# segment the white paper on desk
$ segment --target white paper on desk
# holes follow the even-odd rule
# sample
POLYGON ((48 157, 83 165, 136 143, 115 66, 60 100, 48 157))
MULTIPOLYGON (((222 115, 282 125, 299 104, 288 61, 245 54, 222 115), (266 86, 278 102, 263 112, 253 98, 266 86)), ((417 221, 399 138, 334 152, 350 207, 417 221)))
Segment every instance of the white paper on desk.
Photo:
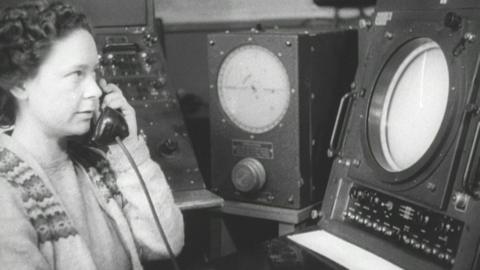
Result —
POLYGON ((319 254, 324 256, 349 269, 356 270, 370 270, 374 269, 383 270, 396 270, 403 269, 396 265, 366 250, 333 235, 323 230, 318 230, 314 231, 288 236, 289 239, 319 254))

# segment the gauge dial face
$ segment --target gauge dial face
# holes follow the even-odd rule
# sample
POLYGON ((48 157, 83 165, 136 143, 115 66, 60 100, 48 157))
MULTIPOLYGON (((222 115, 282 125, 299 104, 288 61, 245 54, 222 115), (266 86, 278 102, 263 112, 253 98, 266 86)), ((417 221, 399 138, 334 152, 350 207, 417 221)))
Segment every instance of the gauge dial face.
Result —
POLYGON ((258 134, 267 132, 277 126, 285 115, 289 106, 290 98, 290 84, 286 68, 277 56, 269 50, 261 46, 255 45, 244 45, 232 51, 225 59, 220 67, 217 84, 219 100, 222 108, 226 114, 234 124, 243 130, 252 133, 258 134))

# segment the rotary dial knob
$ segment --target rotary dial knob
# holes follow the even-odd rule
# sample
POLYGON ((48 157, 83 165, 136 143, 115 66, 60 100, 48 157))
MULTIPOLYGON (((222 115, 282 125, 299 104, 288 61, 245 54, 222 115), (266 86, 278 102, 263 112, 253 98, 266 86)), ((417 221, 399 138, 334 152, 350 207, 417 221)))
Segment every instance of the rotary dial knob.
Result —
POLYGON ((238 190, 242 192, 249 193, 257 191, 262 188, 266 181, 266 175, 265 170, 263 166, 257 159, 251 158, 245 158, 238 162, 234 167, 232 171, 232 180, 234 187, 238 190))

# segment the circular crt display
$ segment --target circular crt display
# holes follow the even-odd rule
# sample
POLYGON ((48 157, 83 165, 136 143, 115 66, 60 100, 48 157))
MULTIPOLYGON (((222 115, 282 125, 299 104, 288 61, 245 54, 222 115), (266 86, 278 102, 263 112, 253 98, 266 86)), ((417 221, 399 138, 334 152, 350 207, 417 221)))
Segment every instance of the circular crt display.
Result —
POLYGON ((398 172, 409 168, 422 158, 433 142, 439 130, 446 111, 449 91, 449 72, 446 59, 439 45, 430 39, 424 38, 405 44, 396 54, 403 56, 399 61, 395 61, 395 54, 387 64, 382 72, 380 79, 387 78, 388 84, 377 84, 374 91, 374 100, 376 95, 382 96, 383 104, 370 107, 369 121, 373 119, 376 123, 373 132, 376 138, 375 143, 380 145, 379 151, 374 151, 374 155, 384 169, 391 172, 398 172))
POLYGON ((244 45, 232 51, 225 59, 220 68, 218 78, 218 94, 220 103, 223 110, 233 123, 244 131, 257 134, 266 132, 274 128, 282 119, 286 113, 289 105, 290 97, 290 84, 287 72, 285 67, 277 56, 269 50, 263 47, 256 45, 244 45))

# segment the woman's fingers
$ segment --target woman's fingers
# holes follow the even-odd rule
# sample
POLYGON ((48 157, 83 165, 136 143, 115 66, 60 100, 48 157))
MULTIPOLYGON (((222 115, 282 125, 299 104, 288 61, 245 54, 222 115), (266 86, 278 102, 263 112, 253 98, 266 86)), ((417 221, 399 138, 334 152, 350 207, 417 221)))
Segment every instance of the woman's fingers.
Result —
POLYGON ((99 85, 102 90, 103 92, 104 90, 104 89, 107 85, 107 83, 105 79, 103 78, 101 78, 98 82, 99 85))
POLYGON ((103 78, 99 80, 99 85, 105 95, 104 95, 101 106, 102 109, 106 107, 106 106, 110 107, 114 109, 128 110, 130 105, 129 104, 123 95, 122 91, 121 90, 117 85, 109 83, 107 83, 105 79, 104 80, 103 78))
POLYGON ((107 83, 105 79, 103 79, 103 78, 99 80, 99 85, 104 93, 107 94, 114 92, 122 92, 120 88, 116 85, 111 83, 107 83))
POLYGON ((124 97, 121 92, 110 92, 105 96, 101 105, 103 110, 106 106, 110 107, 114 109, 119 109, 127 105, 128 103, 126 99, 124 97))

